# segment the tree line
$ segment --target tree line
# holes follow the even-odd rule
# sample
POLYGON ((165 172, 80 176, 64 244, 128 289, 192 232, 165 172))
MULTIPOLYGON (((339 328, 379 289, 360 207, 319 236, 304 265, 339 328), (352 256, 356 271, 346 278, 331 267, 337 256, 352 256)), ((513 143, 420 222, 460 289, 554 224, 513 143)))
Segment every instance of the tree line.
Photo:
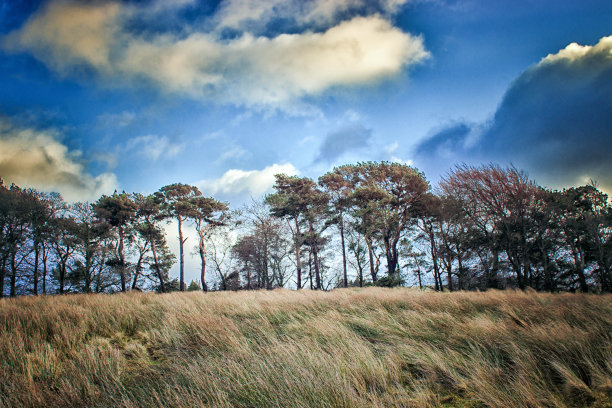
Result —
POLYGON ((373 285, 386 286, 409 285, 444 290, 527 288, 549 291, 612 292, 612 208, 607 196, 594 183, 558 191, 540 187, 521 170, 493 165, 455 167, 433 190, 421 171, 405 164, 386 162, 367 162, 337 167, 317 179, 277 174, 273 193, 231 212, 228 204, 202 195, 197 187, 179 183, 166 186, 149 195, 122 192, 100 197, 95 203, 66 203, 60 195, 0 184, 0 296, 10 295, 89 292, 204 290, 270 289, 280 287, 320 289, 373 285), (169 274, 178 257, 168 247, 164 228, 171 219, 177 225, 179 276, 172 279, 169 274), (185 283, 185 250, 200 258, 199 282, 185 283), (198 240, 195 246, 186 245, 189 232, 198 240))

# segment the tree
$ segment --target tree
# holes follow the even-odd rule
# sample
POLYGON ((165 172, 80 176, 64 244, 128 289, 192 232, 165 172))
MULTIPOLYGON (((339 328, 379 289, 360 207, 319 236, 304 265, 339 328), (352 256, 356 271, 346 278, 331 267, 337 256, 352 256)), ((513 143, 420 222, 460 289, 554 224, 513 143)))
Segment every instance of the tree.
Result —
POLYGON ((187 291, 197 291, 201 290, 201 288, 197 281, 192 280, 187 289, 187 291))
MULTIPOLYGON (((105 262, 107 254, 107 248, 105 244, 109 237, 109 224, 103 222, 96 218, 96 213, 92 205, 88 203, 75 203, 72 207, 76 223, 75 235, 76 241, 76 251, 80 254, 81 260, 76 261, 75 266, 74 280, 82 285, 82 288, 85 293, 89 293, 93 291, 93 285, 96 280, 96 276, 102 274, 105 267, 105 262)), ((108 285, 98 280, 97 287, 108 285)))
POLYGON ((406 260, 404 267, 412 269, 414 275, 416 276, 419 289, 423 289, 423 280, 424 268, 426 264, 425 253, 417 250, 414 246, 409 240, 404 238, 400 242, 400 252, 406 260))
POLYGON ((156 292, 161 293, 165 292, 178 291, 179 289, 178 278, 170 280, 169 275, 169 271, 176 262, 176 256, 170 251, 165 242, 164 234, 160 234, 156 244, 157 252, 150 267, 154 273, 149 275, 149 278, 154 281, 157 277, 157 282, 153 285, 156 292), (164 282, 164 291, 162 291, 161 283, 164 282))
POLYGON ((254 202, 250 205, 245 206, 242 212, 244 216, 245 233, 239 237, 233 249, 235 255, 241 263, 247 289, 260 288, 284 287, 292 274, 288 260, 290 253, 291 240, 287 238, 288 234, 288 228, 282 220, 271 215, 268 206, 262 202, 254 202))
POLYGON ((32 216, 42 210, 42 206, 35 196, 13 184, 8 188, 5 187, 3 181, 0 179, 0 256, 0 297, 4 295, 4 282, 6 274, 7 263, 10 264, 10 297, 16 296, 17 286, 17 277, 20 266, 30 252, 26 247, 25 243, 27 242, 32 224, 32 216))
MULTIPOLYGON (((344 166, 333 169, 334 170, 325 174, 319 178, 319 184, 325 188, 330 198, 330 203, 332 207, 330 213, 334 215, 330 221, 337 225, 340 234, 342 254, 343 278, 343 287, 348 287, 347 263, 345 239, 345 214, 349 207, 350 203, 350 196, 354 187, 353 178, 353 173, 350 166, 344 166)), ((363 283, 363 277, 360 268, 360 282, 363 283)))
POLYGON ((282 174, 278 174, 274 176, 276 180, 274 185, 275 193, 266 196, 265 202, 270 208, 270 214, 278 218, 286 219, 293 236, 295 254, 296 256, 296 280, 298 290, 302 288, 301 248, 303 244, 303 236, 301 231, 300 224, 307 209, 306 194, 307 190, 314 184, 310 179, 282 174))
POLYGON ((426 242, 430 256, 435 290, 443 290, 442 274, 446 271, 447 290, 454 290, 453 276, 457 275, 458 287, 463 287, 466 271, 465 262, 469 251, 467 247, 469 237, 461 203, 452 197, 444 195, 427 194, 422 201, 422 208, 417 226, 422 233, 418 236, 426 242), (455 272, 455 264, 457 267, 455 272))
POLYGON ((150 243, 153 259, 153 264, 159 283, 161 293, 166 292, 165 284, 165 280, 158 254, 158 247, 166 248, 166 242, 163 232, 159 226, 159 222, 165 219, 164 208, 164 196, 160 193, 145 196, 138 194, 134 194, 134 200, 137 205, 137 215, 143 221, 137 231, 150 243))
POLYGON ((417 217, 421 201, 429 189, 429 185, 423 174, 414 168, 400 163, 380 162, 359 163, 355 168, 357 180, 353 195, 355 202, 362 213, 362 219, 367 220, 368 228, 376 232, 383 244, 387 261, 388 276, 398 273, 398 244, 408 226, 417 217))
POLYGON ((67 213, 55 218, 53 223, 54 233, 53 245, 57 259, 55 274, 59 282, 58 294, 65 294, 65 289, 66 279, 71 271, 69 268, 69 261, 73 253, 76 251, 78 243, 78 225, 74 218, 67 213))
MULTIPOLYGON (((29 198, 30 203, 28 216, 30 227, 30 236, 34 253, 34 261, 32 267, 33 271, 32 278, 32 293, 37 296, 39 292, 40 268, 41 259, 46 265, 46 257, 45 246, 50 238, 52 232, 50 227, 53 215, 45 194, 39 192, 33 189, 29 189, 25 191, 29 198)), ((44 270, 46 274, 46 266, 44 270)))
POLYGON ((378 281, 379 259, 375 246, 375 240, 376 228, 374 220, 376 205, 375 200, 363 193, 361 194, 351 194, 351 212, 354 222, 351 224, 353 229, 363 236, 367 247, 368 257, 368 261, 371 279, 374 284, 378 281))
POLYGON ((201 260, 201 275, 202 289, 205 293, 208 289, 206 282, 206 241, 214 229, 225 224, 226 220, 229 215, 229 209, 228 204, 220 202, 210 197, 197 196, 189 199, 190 208, 187 213, 189 217, 193 219, 199 236, 199 252, 201 260))
POLYGON ((103 195, 93 206, 95 212, 98 219, 107 223, 111 229, 117 233, 119 238, 118 240, 117 251, 118 258, 115 263, 119 272, 121 283, 121 289, 124 293, 127 289, 126 282, 127 277, 126 274, 127 264, 124 249, 125 234, 130 222, 133 220, 136 215, 137 205, 128 194, 124 192, 120 194, 115 193, 111 196, 103 195))
POLYGON ((318 189, 314 181, 308 178, 303 178, 281 174, 277 174, 274 187, 276 192, 266 197, 266 202, 270 207, 270 213, 276 217, 291 220, 294 225, 289 224, 293 234, 296 254, 297 274, 297 286, 299 290, 302 286, 301 277, 301 260, 300 249, 303 244, 308 244, 314 258, 316 288, 321 290, 320 266, 318 256, 318 251, 323 241, 319 231, 315 228, 315 224, 326 217, 327 205, 329 198, 326 193, 318 189), (300 223, 306 223, 307 233, 303 234, 300 228, 300 223))
POLYGON ((534 276, 535 267, 532 254, 537 237, 537 232, 533 227, 534 215, 544 204, 544 191, 528 178, 527 174, 513 167, 504 169, 496 165, 489 165, 480 167, 461 166, 456 169, 440 183, 444 192, 463 203, 464 209, 471 218, 474 225, 478 225, 484 240, 485 248, 494 253, 495 270, 498 264, 498 249, 504 252, 515 275, 518 286, 523 289, 534 284, 534 276))
POLYGON ((240 280, 239 273, 236 267, 236 259, 233 249, 236 243, 235 238, 231 233, 230 227, 226 225, 214 229, 208 239, 209 244, 206 248, 207 252, 207 257, 212 261, 213 271, 217 272, 219 283, 218 288, 221 290, 236 290, 240 288, 240 280))
POLYGON ((600 283, 602 291, 612 291, 612 276, 611 272, 612 256, 612 210, 608 202, 608 196, 597 189, 596 185, 592 184, 564 190, 556 194, 557 207, 561 214, 561 223, 566 243, 570 249, 574 263, 574 270, 578 278, 580 290, 584 292, 588 291, 588 287, 586 275, 586 268, 589 263, 597 264, 598 279, 600 283))
POLYGON ((367 253, 367 245, 364 245, 361 235, 353 228, 349 228, 347 233, 348 249, 349 253, 353 255, 353 261, 349 257, 348 261, 357 273, 357 284, 359 287, 363 287, 365 282, 364 271, 367 261, 366 257, 367 253))
POLYGON ((191 209, 190 199, 201 194, 197 187, 179 183, 169 185, 165 186, 160 189, 161 196, 165 201, 165 208, 168 216, 176 219, 178 223, 179 241, 180 265, 180 272, 179 283, 180 291, 185 291, 184 272, 184 244, 187 238, 183 238, 182 223, 188 219, 191 209))
POLYGON ((421 236, 427 243, 429 253, 432 264, 432 269, 434 281, 434 286, 435 290, 443 290, 440 265, 441 255, 440 245, 441 215, 441 200, 436 195, 428 194, 421 199, 419 215, 419 220, 418 227, 422 232, 421 236))

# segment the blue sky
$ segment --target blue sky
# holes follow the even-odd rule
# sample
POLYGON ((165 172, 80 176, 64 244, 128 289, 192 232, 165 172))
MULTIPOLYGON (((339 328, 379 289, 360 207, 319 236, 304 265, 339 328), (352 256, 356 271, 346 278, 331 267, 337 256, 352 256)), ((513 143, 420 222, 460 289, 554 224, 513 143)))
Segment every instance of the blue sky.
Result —
POLYGON ((604 189, 612 191, 612 11, 611 1, 292 0, 56 1, 37 2, 0 0, 0 174, 6 181, 62 193, 68 200, 92 200, 115 189, 147 193, 174 182, 195 184, 206 194, 237 204, 270 190, 275 172, 317 177, 337 165, 369 160, 394 160, 416 165, 434 183, 456 163, 512 163, 528 171, 538 182, 554 188, 597 180, 604 189))

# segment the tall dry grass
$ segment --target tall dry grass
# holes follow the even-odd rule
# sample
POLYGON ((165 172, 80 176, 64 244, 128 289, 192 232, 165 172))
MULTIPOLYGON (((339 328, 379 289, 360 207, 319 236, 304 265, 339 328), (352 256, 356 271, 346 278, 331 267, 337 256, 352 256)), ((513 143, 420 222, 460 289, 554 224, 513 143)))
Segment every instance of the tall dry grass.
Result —
POLYGON ((612 407, 612 295, 540 294, 532 292, 428 293, 406 289, 369 288, 360 290, 337 290, 329 293, 280 291, 266 292, 94 295, 75 295, 60 297, 30 297, 0 300, 0 407, 33 406, 214 407, 612 407))

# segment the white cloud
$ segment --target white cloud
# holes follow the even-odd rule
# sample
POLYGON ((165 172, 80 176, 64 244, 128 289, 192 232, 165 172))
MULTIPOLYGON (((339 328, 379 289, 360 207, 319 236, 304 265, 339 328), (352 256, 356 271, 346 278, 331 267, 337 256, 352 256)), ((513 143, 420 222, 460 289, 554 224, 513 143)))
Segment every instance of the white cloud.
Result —
POLYGON ((197 0, 152 0, 149 5, 147 9, 140 8, 134 11, 143 12, 147 12, 151 14, 164 13, 175 10, 197 5, 197 0))
POLYGON ((343 115, 342 119, 343 121, 352 122, 356 122, 361 121, 363 120, 362 116, 359 112, 349 109, 343 115))
POLYGON ((149 135, 144 136, 140 136, 129 140, 126 145, 126 149, 129 150, 134 151, 154 161, 158 160, 161 157, 173 157, 179 154, 184 149, 184 145, 172 140, 165 136, 149 135))
POLYGON ((411 166, 413 165, 413 160, 410 159, 406 160, 400 158, 395 156, 392 156, 390 159, 391 162, 399 163, 400 164, 411 166))
POLYGON ((317 95, 336 86, 348 86, 366 84, 398 74, 404 68, 419 62, 428 56, 421 38, 404 33, 379 16, 355 18, 341 23, 322 33, 282 34, 274 38, 256 37, 248 33, 232 41, 223 42, 208 34, 196 33, 182 39, 164 37, 153 42, 134 38, 129 44, 123 59, 117 63, 117 70, 146 77, 170 91, 215 99, 228 103, 256 106, 260 105, 277 107, 310 95, 317 95))
POLYGON ((394 142, 390 144, 383 147, 383 149, 382 153, 386 156, 388 156, 392 155, 396 152, 399 147, 399 143, 396 141, 394 141, 394 142))
POLYGON ((45 191, 55 191, 61 193, 67 201, 94 200, 104 193, 111 193, 117 187, 117 181, 114 173, 105 173, 95 176, 88 173, 83 161, 81 152, 70 149, 58 140, 59 134, 54 131, 45 131, 29 128, 18 128, 14 126, 7 120, 0 118, 0 176, 8 183, 14 183, 22 187, 31 187, 45 191))
POLYGON ((76 3, 64 1, 50 2, 34 15, 20 30, 9 35, 3 42, 5 48, 16 50, 29 50, 39 59, 59 73, 66 74, 74 67, 82 64, 86 64, 99 71, 110 71, 112 66, 110 53, 119 33, 118 19, 121 10, 119 3, 76 3))
POLYGON ((380 152, 381 160, 387 160, 393 162, 399 163, 400 164, 412 166, 414 161, 410 159, 403 159, 398 156, 397 152, 400 146, 398 142, 394 141, 393 143, 384 146, 380 152))
POLYGON ((250 152, 243 148, 239 146, 234 146, 229 149, 221 154, 213 163, 218 165, 228 161, 241 159, 245 159, 252 156, 250 152))
POLYGON ((227 0, 222 2, 216 16, 218 28, 230 28, 242 31, 246 31, 259 28, 263 29, 268 23, 274 19, 294 20, 297 24, 329 27, 335 23, 339 15, 352 11, 357 12, 368 8, 387 14, 395 14, 408 0, 227 0))
POLYGON ((281 0, 226 0, 220 4, 216 17, 218 28, 225 28, 244 29, 245 24, 250 21, 259 24, 265 24, 273 16, 275 12, 285 14, 289 11, 288 2, 281 0))
POLYGON ((606 57, 612 59, 612 36, 600 38, 598 43, 594 46, 585 45, 585 47, 574 42, 568 45, 557 53, 547 55, 538 65, 544 65, 562 61, 567 62, 579 62, 585 58, 585 57, 600 56, 606 57))
POLYGON ((97 119, 101 127, 106 127, 121 128, 126 127, 130 125, 134 122, 136 118, 136 114, 133 112, 127 111, 123 111, 119 113, 106 113, 98 116, 97 119))
MULTIPOLYGON (((302 111, 306 109, 300 101, 305 97, 318 95, 335 87, 369 84, 398 74, 406 68, 422 61, 429 56, 420 37, 406 33, 395 27, 381 14, 358 16, 335 23, 321 32, 305 31, 294 34, 282 34, 272 37, 246 32, 233 39, 224 39, 215 32, 196 27, 184 30, 187 34, 166 33, 157 35, 137 36, 121 25, 126 16, 136 18, 144 6, 123 6, 116 3, 77 3, 61 1, 50 3, 32 16, 21 28, 3 39, 4 48, 15 51, 28 51, 57 72, 68 74, 73 68, 86 65, 102 76, 119 79, 148 80, 164 91, 231 104, 302 111)), ((216 17, 225 22, 224 14, 235 8, 255 18, 269 7, 281 16, 286 8, 296 11, 296 2, 272 0, 255 2, 233 1, 223 3, 216 17)), ((364 0, 317 0, 305 3, 300 15, 310 16, 327 15, 348 8, 367 5, 364 0)), ((381 9, 390 9, 403 2, 389 0, 381 3, 381 9)), ((229 17, 241 19, 237 11, 229 17)))
POLYGON ((260 170, 252 170, 248 171, 237 169, 231 169, 226 172, 218 179, 206 180, 202 180, 196 184, 205 195, 216 195, 220 194, 226 197, 247 194, 258 197, 270 191, 275 181, 274 175, 281 173, 292 175, 298 174, 297 169, 290 163, 284 164, 274 164, 266 167, 260 170))

